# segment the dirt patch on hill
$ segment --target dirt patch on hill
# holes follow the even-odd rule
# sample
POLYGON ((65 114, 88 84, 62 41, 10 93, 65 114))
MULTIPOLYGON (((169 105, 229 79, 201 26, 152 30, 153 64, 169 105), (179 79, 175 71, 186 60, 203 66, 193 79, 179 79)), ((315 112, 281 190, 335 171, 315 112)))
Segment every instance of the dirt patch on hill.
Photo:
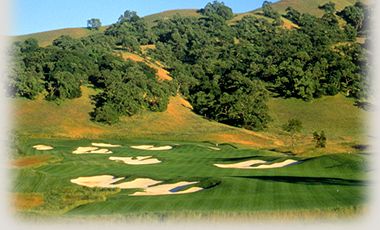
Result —
POLYGON ((42 196, 38 194, 28 194, 14 193, 13 195, 12 193, 11 200, 12 208, 14 208, 18 211, 23 211, 27 210, 40 206, 44 204, 44 200, 42 196))
POLYGON ((158 64, 154 63, 147 59, 136 54, 126 52, 122 52, 121 55, 121 57, 125 60, 131 60, 137 62, 143 62, 149 66, 150 67, 156 70, 157 72, 156 74, 159 80, 172 80, 172 77, 170 76, 168 71, 163 68, 158 64))
POLYGON ((11 163, 11 165, 15 167, 29 167, 38 166, 43 164, 49 161, 52 157, 51 155, 35 155, 37 156, 32 156, 24 157, 14 160, 11 163))

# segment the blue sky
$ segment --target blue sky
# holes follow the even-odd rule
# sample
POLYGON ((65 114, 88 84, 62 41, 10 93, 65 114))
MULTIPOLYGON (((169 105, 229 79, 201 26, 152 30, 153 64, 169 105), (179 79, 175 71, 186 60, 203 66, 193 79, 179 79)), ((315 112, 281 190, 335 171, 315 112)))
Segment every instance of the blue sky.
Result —
MULTIPOLYGON (((212 0, 12 0, 12 19, 13 23, 11 31, 11 35, 17 35, 71 27, 85 27, 87 19, 92 18, 99 18, 104 26, 116 22, 119 16, 126 10, 134 10, 141 16, 143 16, 171 9, 198 9, 203 7, 212 0)), ((233 9, 234 13, 246 12, 257 8, 261 6, 263 0, 223 0, 224 3, 233 9)))

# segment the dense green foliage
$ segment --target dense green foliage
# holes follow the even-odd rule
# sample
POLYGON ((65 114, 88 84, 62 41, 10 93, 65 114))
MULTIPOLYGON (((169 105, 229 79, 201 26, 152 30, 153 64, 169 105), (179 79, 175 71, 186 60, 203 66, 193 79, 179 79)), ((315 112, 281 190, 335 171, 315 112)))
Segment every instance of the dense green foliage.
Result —
POLYGON ((173 94, 175 88, 191 102, 195 112, 209 119, 236 126, 259 130, 265 128, 270 120, 266 103, 269 96, 292 97, 309 100, 326 95, 335 95, 339 93, 358 99, 365 99, 368 85, 365 80, 367 60, 365 47, 355 42, 357 35, 362 33, 367 17, 367 9, 360 3, 344 8, 341 12, 336 12, 335 5, 330 2, 319 7, 326 13, 320 18, 289 8, 283 16, 299 26, 293 29, 283 29, 281 15, 273 9, 270 2, 265 1, 262 7, 263 17, 247 16, 232 26, 228 20, 233 17, 232 10, 222 2, 214 1, 200 10, 201 18, 176 16, 169 19, 159 20, 153 28, 149 28, 144 20, 133 11, 125 11, 116 23, 108 27, 104 33, 98 33, 79 40, 63 36, 55 40, 52 45, 46 48, 40 48, 33 39, 16 44, 13 51, 15 63, 11 72, 12 86, 16 95, 31 98, 35 97, 42 92, 46 93, 46 98, 51 100, 80 97, 80 84, 91 82, 101 91, 94 99, 95 109, 92 117, 96 121, 111 123, 117 121, 120 115, 132 115, 142 110, 163 111, 166 107, 169 95, 173 94), (126 63, 116 57, 112 51, 119 50, 140 53, 140 45, 155 44, 157 49, 150 51, 150 55, 164 63, 174 79, 172 83, 158 83, 154 76, 153 70, 142 64, 126 63), (346 21, 345 25, 341 25, 339 16, 346 21))
MULTIPOLYGON (((39 47, 37 42, 32 39, 15 43, 11 50, 14 61, 10 74, 10 86, 12 94, 32 99, 41 93, 49 100, 60 100, 77 98, 81 96, 80 85, 91 83, 100 90, 98 95, 92 97, 95 108, 91 115, 94 120, 111 124, 117 121, 120 115, 134 115, 142 110, 161 111, 165 110, 172 90, 170 85, 166 83, 158 83, 155 71, 143 63, 126 62, 113 53, 118 43, 119 36, 107 35, 113 29, 111 28, 104 34, 96 34, 80 39, 74 39, 68 36, 62 36, 53 41, 52 45, 45 48, 39 47)), ((139 42, 136 46, 139 50, 139 42)))
POLYGON ((367 24, 369 21, 369 13, 367 7, 367 6, 360 2, 358 2, 354 5, 345 7, 342 11, 336 13, 340 16, 350 25, 354 27, 355 29, 361 33, 365 33, 367 24))
POLYGON ((220 18, 224 20, 227 20, 232 18, 233 17, 233 13, 231 8, 227 7, 223 2, 213 1, 211 4, 211 2, 207 4, 204 8, 200 10, 200 13, 203 15, 211 18, 212 17, 220 18))
MULTIPOLYGON (((281 27, 279 23, 252 16, 247 16, 233 26, 229 26, 224 19, 205 14, 201 19, 176 17, 170 20, 162 20, 153 29, 158 38, 155 56, 167 65, 172 72, 173 77, 179 82, 179 89, 192 103, 196 112, 209 118, 232 125, 246 127, 252 129, 263 129, 269 121, 265 104, 268 89, 274 95, 285 97, 294 97, 309 100, 326 95, 335 95, 342 92, 351 97, 360 98, 365 95, 365 70, 362 64, 366 62, 365 48, 353 42, 356 38, 357 30, 349 25, 341 27, 335 14, 335 8, 326 4, 326 14, 321 18, 306 14, 302 14, 293 9, 289 8, 285 16, 298 25, 300 29, 287 30, 281 27), (246 103, 242 104, 237 98, 244 98, 246 103), (252 87, 252 83, 257 87, 252 87)), ((274 19, 279 18, 279 14, 272 9, 270 2, 263 2, 263 14, 274 19)), ((223 3, 214 2, 207 5, 206 8, 223 3)))
POLYGON ((93 97, 96 108, 92 114, 93 120, 100 122, 105 122, 110 124, 115 123, 120 115, 132 115, 137 113, 142 110, 159 111, 164 111, 167 106, 169 97, 171 93, 169 84, 165 82, 158 82, 155 76, 155 70, 147 66, 143 63, 136 63, 132 61, 125 62, 124 60, 117 58, 112 55, 102 56, 102 58, 99 63, 100 72, 98 76, 92 78, 92 83, 99 88, 104 90, 93 97))

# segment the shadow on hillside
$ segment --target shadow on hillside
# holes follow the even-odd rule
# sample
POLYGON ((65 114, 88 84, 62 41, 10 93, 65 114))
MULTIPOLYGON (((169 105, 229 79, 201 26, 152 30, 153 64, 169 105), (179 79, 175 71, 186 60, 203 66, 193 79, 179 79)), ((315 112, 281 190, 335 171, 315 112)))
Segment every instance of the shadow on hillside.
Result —
POLYGON ((347 179, 335 178, 313 177, 309 177, 287 176, 237 176, 235 177, 243 178, 260 180, 278 182, 291 183, 295 184, 316 185, 331 185, 352 186, 366 186, 366 181, 356 180, 347 179))

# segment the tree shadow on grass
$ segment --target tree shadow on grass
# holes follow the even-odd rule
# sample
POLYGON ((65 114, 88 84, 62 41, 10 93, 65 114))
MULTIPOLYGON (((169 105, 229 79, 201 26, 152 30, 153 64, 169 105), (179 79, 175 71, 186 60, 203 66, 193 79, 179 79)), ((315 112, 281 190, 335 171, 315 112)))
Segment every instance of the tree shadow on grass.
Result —
POLYGON ((364 181, 360 180, 345 179, 337 178, 314 177, 309 177, 287 176, 237 176, 235 177, 242 178, 253 179, 260 180, 276 182, 280 182, 296 184, 315 185, 330 185, 351 186, 364 186, 368 184, 364 181))

